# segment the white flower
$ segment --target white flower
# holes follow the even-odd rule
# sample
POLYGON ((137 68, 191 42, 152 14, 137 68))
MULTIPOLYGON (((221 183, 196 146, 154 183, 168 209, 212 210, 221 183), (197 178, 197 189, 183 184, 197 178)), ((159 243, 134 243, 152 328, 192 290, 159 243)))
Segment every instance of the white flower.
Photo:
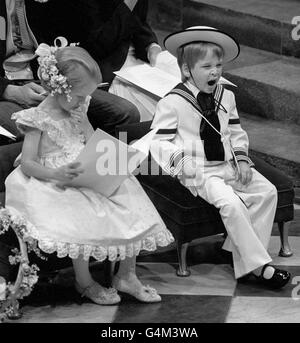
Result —
POLYGON ((38 47, 35 52, 37 55, 41 57, 50 55, 51 51, 51 50, 50 46, 44 43, 41 43, 38 47))
MULTIPOLYGON (((56 93, 61 94, 65 94, 67 98, 67 101, 71 102, 71 98, 70 94, 71 90, 71 86, 68 82, 66 76, 62 75, 57 67, 57 61, 55 55, 56 51, 61 48, 68 46, 68 41, 63 37, 57 37, 54 42, 54 46, 50 46, 43 43, 38 46, 36 53, 39 57, 38 56, 38 61, 40 68, 38 73, 39 77, 43 80, 50 89, 50 94, 55 95, 56 93)), ((75 46, 77 43, 74 43, 75 46)))
POLYGON ((48 81, 50 77, 49 76, 46 72, 42 72, 41 74, 41 78, 45 81, 48 81))
POLYGON ((12 226, 17 227, 26 227, 26 221, 23 217, 16 215, 11 215, 11 221, 12 226))

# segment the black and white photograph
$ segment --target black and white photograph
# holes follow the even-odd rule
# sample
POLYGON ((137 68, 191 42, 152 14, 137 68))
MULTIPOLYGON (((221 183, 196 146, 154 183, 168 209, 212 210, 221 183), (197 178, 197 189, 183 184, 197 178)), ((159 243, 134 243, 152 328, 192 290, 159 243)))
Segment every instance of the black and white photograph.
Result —
POLYGON ((202 333, 201 324, 251 324, 300 323, 300 0, 0 0, 0 328, 6 324, 32 323, 93 323, 97 342, 198 341, 202 333))

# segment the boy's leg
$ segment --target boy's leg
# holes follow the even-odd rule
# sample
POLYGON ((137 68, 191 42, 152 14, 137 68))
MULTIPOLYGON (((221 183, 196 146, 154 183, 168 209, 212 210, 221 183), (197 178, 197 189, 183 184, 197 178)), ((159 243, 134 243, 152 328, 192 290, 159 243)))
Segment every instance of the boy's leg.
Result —
POLYGON ((92 97, 88 111, 88 117, 91 123, 94 128, 99 128, 112 135, 115 136, 115 127, 118 125, 133 123, 140 121, 140 115, 138 109, 130 102, 118 96, 114 95, 102 90, 97 89, 92 95, 92 97))
POLYGON ((218 208, 228 234, 225 242, 223 248, 227 250, 232 251, 234 264, 235 277, 238 278, 272 261, 265 248, 256 234, 253 228, 248 210, 245 205, 234 191, 232 187, 224 182, 225 170, 224 171, 223 177, 215 176, 205 177, 204 186, 197 189, 199 195, 208 202, 218 208))
POLYGON ((252 180, 248 186, 240 189, 235 189, 235 191, 245 204, 247 206, 251 220, 252 225, 255 232, 266 249, 268 248, 269 243, 271 235, 277 204, 277 192, 276 187, 257 171, 253 168, 253 175, 252 180))

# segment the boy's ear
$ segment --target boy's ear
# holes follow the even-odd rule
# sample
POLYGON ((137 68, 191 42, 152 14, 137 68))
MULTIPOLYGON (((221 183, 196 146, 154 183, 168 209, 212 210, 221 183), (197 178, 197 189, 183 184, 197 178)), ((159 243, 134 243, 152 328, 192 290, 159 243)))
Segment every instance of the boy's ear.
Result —
POLYGON ((190 79, 190 71, 188 67, 187 63, 183 63, 182 66, 182 73, 184 76, 184 77, 188 79, 189 77, 190 79))

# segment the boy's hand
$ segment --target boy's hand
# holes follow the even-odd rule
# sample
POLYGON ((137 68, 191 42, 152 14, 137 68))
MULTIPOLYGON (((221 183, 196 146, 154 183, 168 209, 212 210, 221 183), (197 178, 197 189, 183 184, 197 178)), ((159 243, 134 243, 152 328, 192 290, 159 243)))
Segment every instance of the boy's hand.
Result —
POLYGON ((185 162, 183 167, 181 171, 177 176, 179 180, 185 187, 189 189, 192 194, 196 197, 198 195, 197 190, 194 184, 194 177, 195 179, 197 169, 193 162, 194 161, 189 160, 185 162))
POLYGON ((237 177, 237 181, 240 181, 242 184, 247 186, 251 181, 252 179, 252 174, 253 176, 252 170, 249 165, 246 161, 239 161, 238 164, 239 164, 240 172, 237 177))

